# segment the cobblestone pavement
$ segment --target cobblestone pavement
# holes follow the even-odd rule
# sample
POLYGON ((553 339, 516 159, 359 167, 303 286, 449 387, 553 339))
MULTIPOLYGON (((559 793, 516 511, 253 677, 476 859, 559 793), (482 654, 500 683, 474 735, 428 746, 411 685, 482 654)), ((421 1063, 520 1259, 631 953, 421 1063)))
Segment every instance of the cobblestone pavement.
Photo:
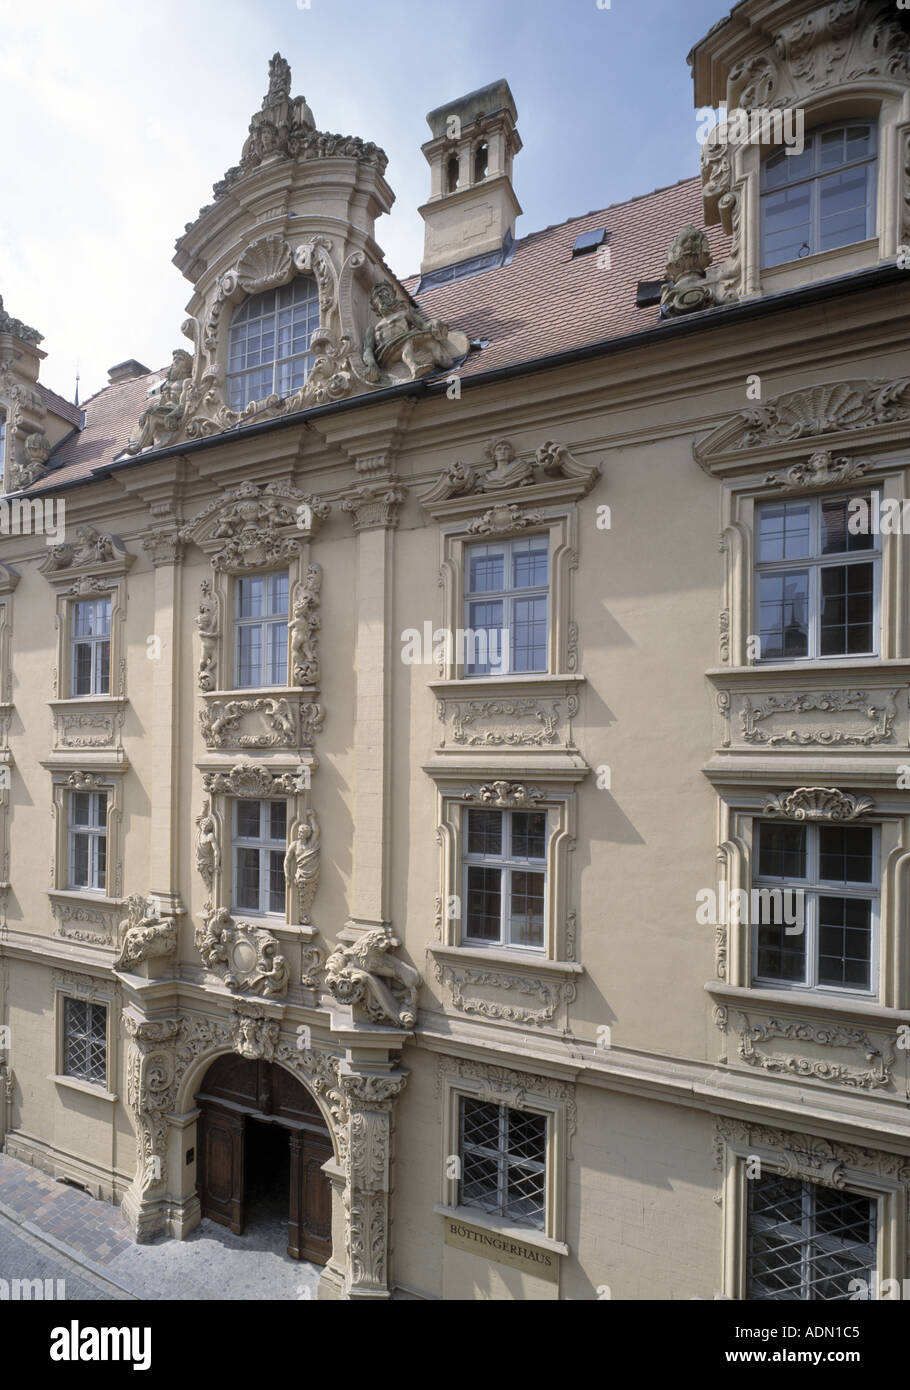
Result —
POLYGON ((85 1281, 96 1288, 94 1294, 69 1293, 68 1297, 134 1297, 143 1299, 254 1300, 270 1299, 315 1300, 320 1268, 288 1258, 286 1251, 286 1217, 278 1202, 255 1209, 246 1234, 238 1237, 216 1223, 204 1219, 185 1241, 162 1240, 150 1245, 135 1245, 125 1228, 119 1208, 94 1198, 4 1154, 0 1158, 0 1278, 60 1277, 64 1275, 34 1273, 16 1267, 22 1252, 14 1243, 29 1236, 45 1242, 45 1259, 53 1266, 56 1252, 78 1265, 85 1281))

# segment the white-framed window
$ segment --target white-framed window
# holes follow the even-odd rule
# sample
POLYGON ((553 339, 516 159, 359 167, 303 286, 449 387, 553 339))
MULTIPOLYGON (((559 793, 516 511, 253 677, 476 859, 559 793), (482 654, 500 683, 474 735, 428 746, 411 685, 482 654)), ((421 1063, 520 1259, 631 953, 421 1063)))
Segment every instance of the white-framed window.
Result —
POLYGON ((236 798, 233 805, 233 907, 235 911, 252 913, 256 915, 285 915, 286 897, 284 862, 287 846, 287 803, 280 799, 254 799, 236 798))
POLYGON ((855 534, 849 529, 851 497, 841 496, 763 502, 756 511, 756 620, 762 662, 875 655, 879 647, 881 566, 875 534, 855 534))
POLYGON ((859 1192, 830 1188, 821 1184, 767 1172, 748 1181, 747 1277, 745 1297, 750 1300, 848 1301, 858 1279, 871 1291, 877 1284, 878 1199, 859 1192))
POLYGON ((875 213, 877 150, 877 126, 868 120, 856 120, 807 132, 803 152, 788 154, 786 149, 778 150, 763 161, 761 169, 761 225, 762 265, 768 268, 867 239, 875 234, 875 213))
POLYGON ((285 398, 303 386, 312 367, 311 340, 320 323, 318 288, 314 277, 302 273, 283 286, 249 297, 234 312, 230 325, 226 379, 230 409, 241 410, 250 402, 263 400, 273 394, 285 398))
POLYGON ((63 1000, 63 1074, 92 1085, 105 1086, 107 1078, 107 1008, 105 1004, 67 997, 63 1000))
POLYGON ((464 668, 465 676, 481 676, 545 672, 548 666, 549 606, 549 539, 546 534, 519 539, 468 545, 465 550, 465 628, 467 632, 464 668))
POLYGON ((110 685, 111 597, 94 599, 74 600, 71 607, 71 695, 75 697, 110 693, 110 685))
POLYGON ((107 857, 107 820, 108 798, 106 792, 70 791, 69 796, 68 841, 69 887, 104 893, 106 885, 107 857))
POLYGON ((548 816, 544 810, 503 810, 465 808, 464 813, 464 943, 544 950, 545 941, 548 816))
POLYGON ((545 1225, 548 1119, 546 1115, 464 1095, 459 1098, 459 1154, 461 1165, 459 1206, 477 1208, 517 1224, 543 1230, 545 1225))
POLYGON ((234 659, 236 688, 285 685, 287 681, 289 573, 282 571, 235 579, 235 608, 234 659))
POLYGON ((870 825, 758 821, 753 887, 789 890, 803 906, 789 911, 762 911, 761 915, 776 920, 753 923, 753 980, 757 984, 876 995, 879 924, 880 828, 870 825))

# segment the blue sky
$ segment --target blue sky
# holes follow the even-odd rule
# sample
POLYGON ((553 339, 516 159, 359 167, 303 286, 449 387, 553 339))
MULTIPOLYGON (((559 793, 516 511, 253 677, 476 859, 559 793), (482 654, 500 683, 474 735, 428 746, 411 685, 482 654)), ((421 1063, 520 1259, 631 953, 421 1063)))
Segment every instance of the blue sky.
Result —
POLYGON ((523 209, 518 235, 670 183, 698 171, 698 147, 687 51, 729 9, 723 0, 612 0, 608 10, 591 0, 313 0, 161 0, 151 4, 128 0, 44 0, 5 8, 0 80, 6 114, 17 113, 0 191, 0 288, 7 310, 41 330, 48 355, 40 379, 70 398, 78 364, 83 399, 106 383, 107 367, 130 356, 158 368, 177 346, 190 286, 171 263, 174 240, 210 197, 211 183, 238 159, 251 115, 266 92, 268 59, 277 48, 292 63, 294 95, 305 94, 320 129, 359 135, 383 146, 390 158, 386 177, 398 197, 391 216, 378 221, 375 235, 393 269, 402 276, 418 270, 424 226, 416 210, 429 193, 429 171, 419 147, 428 137, 426 111, 498 78, 510 81, 524 147, 514 163, 514 185, 523 209))

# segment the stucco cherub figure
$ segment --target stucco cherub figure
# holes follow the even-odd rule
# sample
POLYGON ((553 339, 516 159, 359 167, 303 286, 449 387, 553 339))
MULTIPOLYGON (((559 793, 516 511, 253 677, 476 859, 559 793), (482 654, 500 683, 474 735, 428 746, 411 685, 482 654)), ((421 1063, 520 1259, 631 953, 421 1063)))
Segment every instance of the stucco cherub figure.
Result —
POLYGON ((368 1018, 374 1021, 390 1023, 402 1028, 413 1028, 417 1015, 417 997, 421 977, 416 970, 390 953, 401 945, 398 940, 382 929, 376 929, 365 933, 348 946, 340 945, 327 957, 325 968, 325 985, 338 1002, 361 1006, 368 1018))
POLYGON ((289 845, 285 856, 284 867, 286 881, 294 883, 298 893, 300 925, 310 925, 312 904, 318 887, 319 877, 320 832, 315 812, 310 810, 301 821, 296 835, 289 845))
POLYGON ((201 650, 197 674, 200 691, 209 691, 215 688, 217 680, 216 669, 216 658, 218 631, 218 605, 210 581, 204 579, 201 584, 201 595, 196 624, 201 640, 201 650))
POLYGON ((152 445, 163 445, 169 443, 184 417, 189 393, 192 386, 193 359, 191 354, 184 349, 176 349, 173 354, 173 359, 159 393, 140 415, 137 433, 129 441, 125 452, 135 454, 152 445))
POLYGON ((146 960, 167 956, 177 949, 177 927, 174 917, 161 917, 157 902, 153 899, 146 899, 140 894, 133 894, 127 900, 128 916, 120 925, 121 950, 113 965, 114 970, 126 971, 146 960))
POLYGON ((289 625, 292 677, 295 684, 307 685, 318 682, 320 670, 316 647, 315 635, 320 629, 320 620, 317 611, 321 582, 321 569, 318 564, 308 565, 306 581, 294 601, 292 620, 289 625))
POLYGON ((197 830, 196 843, 196 867, 206 885, 210 893, 221 865, 221 850, 218 842, 216 821, 210 810, 210 803, 206 800, 203 810, 196 819, 197 830))
MULTIPOLYGON (((377 384, 385 374, 396 380, 402 378, 389 369, 401 363, 412 380, 437 368, 451 368, 460 350, 462 334, 453 340, 447 325, 439 320, 427 320, 416 307, 397 295, 394 287, 387 281, 379 281, 370 293, 370 305, 377 318, 366 330, 363 348, 366 381, 377 384)), ((467 352, 467 341, 465 337, 463 350, 467 352)))

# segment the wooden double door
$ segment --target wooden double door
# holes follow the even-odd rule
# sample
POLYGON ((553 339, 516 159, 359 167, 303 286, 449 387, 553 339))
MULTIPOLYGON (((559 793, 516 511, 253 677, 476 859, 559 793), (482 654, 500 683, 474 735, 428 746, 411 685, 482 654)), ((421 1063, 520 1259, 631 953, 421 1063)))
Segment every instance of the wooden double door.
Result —
POLYGON ((196 1099, 200 1114, 197 1124, 197 1186, 203 1215, 229 1227, 236 1235, 244 1234, 251 1197, 260 1198, 266 1192, 283 1207, 286 1192, 289 1256, 325 1265, 331 1254, 331 1185, 321 1167, 333 1154, 327 1127, 310 1093, 289 1072, 272 1063, 228 1055, 215 1060, 205 1077, 196 1099))

